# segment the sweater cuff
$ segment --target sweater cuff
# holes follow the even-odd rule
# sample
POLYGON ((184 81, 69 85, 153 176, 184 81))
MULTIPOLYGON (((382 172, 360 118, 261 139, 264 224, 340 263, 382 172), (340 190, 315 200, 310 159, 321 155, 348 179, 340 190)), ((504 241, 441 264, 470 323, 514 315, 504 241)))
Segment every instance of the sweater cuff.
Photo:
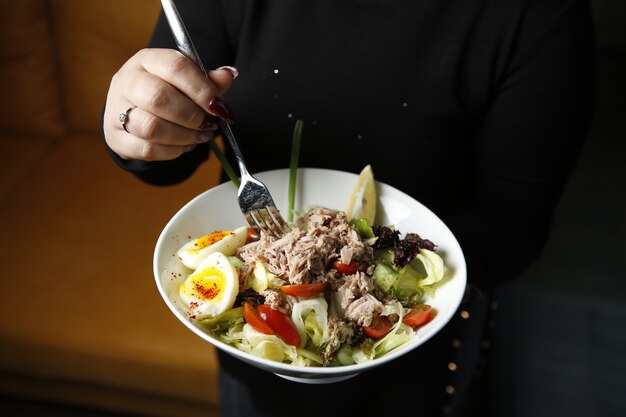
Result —
POLYGON ((187 179, 193 174, 200 164, 208 159, 209 149, 208 144, 201 144, 197 146, 190 152, 185 153, 176 159, 165 161, 154 161, 128 160, 121 157, 109 147, 107 143, 103 140, 106 151, 113 160, 118 166, 134 175, 142 181, 154 185, 173 185, 181 182, 187 179))

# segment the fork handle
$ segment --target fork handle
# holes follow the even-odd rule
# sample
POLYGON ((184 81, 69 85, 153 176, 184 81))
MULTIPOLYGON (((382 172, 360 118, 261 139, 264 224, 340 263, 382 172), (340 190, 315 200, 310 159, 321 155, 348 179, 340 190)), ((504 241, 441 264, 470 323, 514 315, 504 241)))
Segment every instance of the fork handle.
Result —
POLYGON ((221 119, 218 120, 218 125, 228 140, 233 151, 234 155, 239 167, 240 173, 242 178, 249 175, 247 168, 245 164, 243 156, 235 139, 229 124, 221 119))
MULTIPOLYGON (((178 48, 180 52, 195 63, 203 73, 207 76, 208 74, 204 66, 178 11, 173 0, 161 0, 163 10, 176 42, 178 48)), ((217 122, 220 129, 224 134, 228 140, 236 158, 239 166, 241 177, 249 176, 247 168, 245 164, 243 156, 235 139, 229 124, 221 118, 217 118, 217 122)))
POLYGON ((178 48, 180 52, 195 63, 206 76, 207 72, 192 41, 176 7, 173 0, 161 0, 162 7, 178 48))

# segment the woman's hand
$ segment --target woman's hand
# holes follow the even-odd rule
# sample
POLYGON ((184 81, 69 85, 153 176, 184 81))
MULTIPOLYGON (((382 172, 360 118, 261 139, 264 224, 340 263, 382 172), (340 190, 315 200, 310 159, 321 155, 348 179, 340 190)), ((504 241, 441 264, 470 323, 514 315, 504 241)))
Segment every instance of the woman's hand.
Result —
POLYGON ((175 50, 165 49, 143 49, 130 58, 112 78, 107 97, 103 123, 105 139, 110 148, 123 158, 152 161, 173 159, 191 150, 199 143, 204 143, 212 139, 216 126, 208 115, 217 116, 227 121, 232 121, 232 115, 222 98, 237 75, 237 70, 229 66, 210 71, 207 78, 194 63, 175 50), (120 114, 128 114, 124 126, 120 120, 120 114))

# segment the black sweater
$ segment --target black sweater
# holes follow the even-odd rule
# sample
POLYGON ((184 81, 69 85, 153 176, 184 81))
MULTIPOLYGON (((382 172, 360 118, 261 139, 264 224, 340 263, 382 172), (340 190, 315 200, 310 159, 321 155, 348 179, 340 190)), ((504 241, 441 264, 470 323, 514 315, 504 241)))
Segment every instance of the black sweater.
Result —
MULTIPOLYGON (((466 255, 470 281, 485 285, 516 276, 538 256, 548 236, 551 217, 565 181, 586 136, 593 96, 593 32, 587 3, 579 0, 442 0, 414 1, 410 0, 226 1, 177 1, 178 7, 207 68, 234 64, 242 73, 225 97, 237 120, 233 128, 252 172, 289 166, 290 140, 296 118, 305 122, 300 165, 358 172, 367 164, 371 164, 378 179, 410 194, 442 217, 458 238, 466 255)), ((208 146, 203 146, 172 162, 119 162, 146 181, 159 184, 177 183, 190 175, 208 154, 208 146)), ((176 48, 165 20, 160 18, 150 46, 176 48)))
MULTIPOLYGON (((594 38, 589 5, 581 0, 314 0, 300 1, 270 0, 176 1, 207 69, 234 64, 241 74, 225 97, 237 120, 233 128, 252 172, 287 167, 295 119, 305 122, 300 166, 321 167, 357 172, 371 163, 377 179, 408 193, 438 214, 451 228, 465 252, 470 281, 485 287, 516 276, 539 255, 549 233, 551 218, 567 178, 586 137, 592 109, 594 66, 594 38)), ((121 165, 150 183, 167 184, 183 180, 208 156, 208 146, 199 146, 192 152, 170 162, 118 161, 121 165)), ((160 19, 149 46, 176 48, 164 18, 160 19)))

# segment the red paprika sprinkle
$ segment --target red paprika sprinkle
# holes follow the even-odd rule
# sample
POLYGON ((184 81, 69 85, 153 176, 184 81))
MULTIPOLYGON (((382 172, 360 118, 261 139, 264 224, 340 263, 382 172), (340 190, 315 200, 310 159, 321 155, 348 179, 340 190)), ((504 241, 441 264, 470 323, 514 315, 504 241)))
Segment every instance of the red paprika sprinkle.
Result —
POLYGON ((206 287, 198 284, 196 284, 196 290, 201 294, 203 298, 208 299, 210 300, 215 298, 219 293, 219 289, 217 285, 215 284, 211 284, 209 288, 206 287))

